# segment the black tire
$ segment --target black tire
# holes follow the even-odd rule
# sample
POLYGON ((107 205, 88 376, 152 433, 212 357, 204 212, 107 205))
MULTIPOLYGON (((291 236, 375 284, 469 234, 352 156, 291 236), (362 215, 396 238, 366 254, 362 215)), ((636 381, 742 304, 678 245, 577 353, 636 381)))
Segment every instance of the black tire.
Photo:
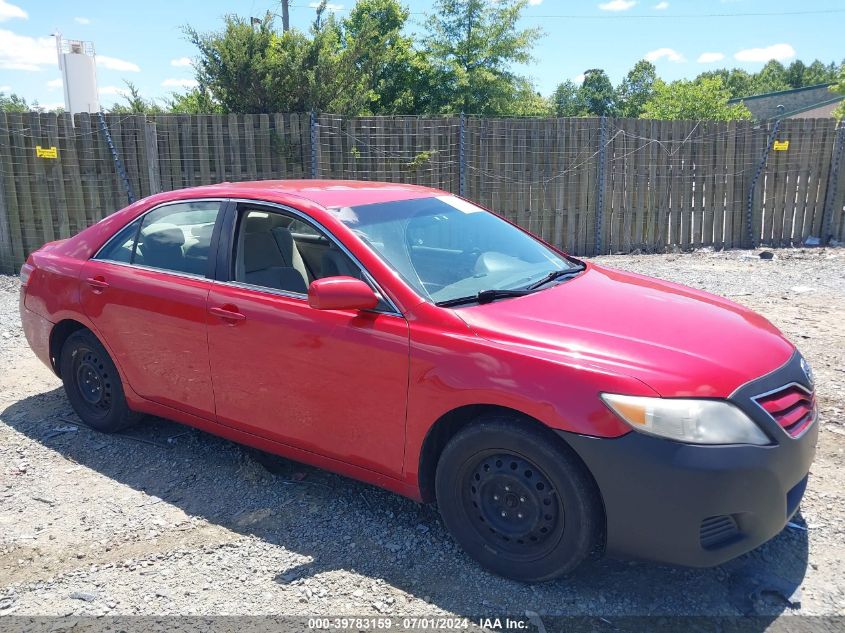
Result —
POLYGON ((498 575, 525 582, 547 581, 571 572, 586 558, 600 541, 603 531, 603 511, 596 485, 586 468, 574 453, 549 431, 537 428, 514 415, 483 415, 456 435, 445 447, 438 462, 435 484, 437 503, 445 525, 462 548, 483 566, 498 575))
POLYGON ((84 424, 101 432, 112 433, 126 429, 140 419, 141 415, 131 411, 127 406, 119 374, 107 351, 93 334, 88 330, 78 330, 70 335, 63 345, 60 360, 60 373, 67 396, 73 408, 84 424))

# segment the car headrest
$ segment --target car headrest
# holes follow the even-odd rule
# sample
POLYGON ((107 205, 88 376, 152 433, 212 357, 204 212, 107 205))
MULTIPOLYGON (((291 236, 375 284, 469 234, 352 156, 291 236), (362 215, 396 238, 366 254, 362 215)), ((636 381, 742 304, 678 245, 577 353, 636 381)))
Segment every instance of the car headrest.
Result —
POLYGON ((249 215, 245 218, 244 225, 244 229, 246 233, 260 233, 269 232, 271 229, 271 224, 269 214, 265 216, 255 215, 249 215))
POLYGON ((143 243, 146 250, 157 247, 162 248, 176 246, 181 247, 185 241, 184 233, 181 229, 174 227, 172 228, 163 228, 144 233, 143 238, 143 243))

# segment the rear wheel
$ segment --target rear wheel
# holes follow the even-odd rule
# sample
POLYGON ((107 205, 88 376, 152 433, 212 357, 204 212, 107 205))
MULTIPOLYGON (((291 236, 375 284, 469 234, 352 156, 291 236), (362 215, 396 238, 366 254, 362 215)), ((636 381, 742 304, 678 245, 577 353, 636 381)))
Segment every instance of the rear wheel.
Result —
POLYGON ((66 393, 74 410, 86 425, 103 432, 117 432, 129 427, 139 419, 140 415, 131 411, 126 403, 120 377, 114 364, 104 347, 89 330, 78 330, 69 336, 62 349, 60 360, 60 372, 66 393))
POLYGON ((438 463, 435 482, 438 505, 445 524, 459 544, 485 567, 502 576, 528 582, 549 580, 572 571, 588 556, 601 537, 602 511, 594 482, 577 456, 543 430, 524 423, 516 416, 494 415, 484 416, 455 436, 445 448, 438 463))

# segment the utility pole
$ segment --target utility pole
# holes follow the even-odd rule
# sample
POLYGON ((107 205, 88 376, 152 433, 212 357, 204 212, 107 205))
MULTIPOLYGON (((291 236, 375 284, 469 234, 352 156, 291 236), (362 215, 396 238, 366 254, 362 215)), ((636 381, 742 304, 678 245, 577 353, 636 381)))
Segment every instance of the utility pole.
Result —
POLYGON ((283 31, 288 33, 289 29, 289 0, 281 0, 282 13, 283 31))

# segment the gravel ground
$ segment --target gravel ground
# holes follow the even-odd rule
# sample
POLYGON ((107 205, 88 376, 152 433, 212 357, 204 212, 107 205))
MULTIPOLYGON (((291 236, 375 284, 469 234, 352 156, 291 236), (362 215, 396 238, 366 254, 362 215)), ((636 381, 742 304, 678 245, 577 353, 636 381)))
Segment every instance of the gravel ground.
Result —
POLYGON ((798 344, 816 370, 822 426, 819 451, 802 508, 793 526, 759 549, 716 569, 695 570, 611 560, 591 561, 570 578, 534 586, 507 581, 482 571, 456 547, 444 530, 435 509, 344 478, 265 455, 164 420, 151 419, 121 436, 104 436, 81 426, 64 396, 57 378, 34 358, 19 327, 17 278, 0 277, 0 615, 238 614, 407 615, 522 613, 596 615, 695 615, 788 614, 845 615, 845 470, 842 465, 845 425, 845 249, 779 250, 770 262, 744 251, 601 257, 601 263, 661 277, 725 295, 764 314, 798 344))

